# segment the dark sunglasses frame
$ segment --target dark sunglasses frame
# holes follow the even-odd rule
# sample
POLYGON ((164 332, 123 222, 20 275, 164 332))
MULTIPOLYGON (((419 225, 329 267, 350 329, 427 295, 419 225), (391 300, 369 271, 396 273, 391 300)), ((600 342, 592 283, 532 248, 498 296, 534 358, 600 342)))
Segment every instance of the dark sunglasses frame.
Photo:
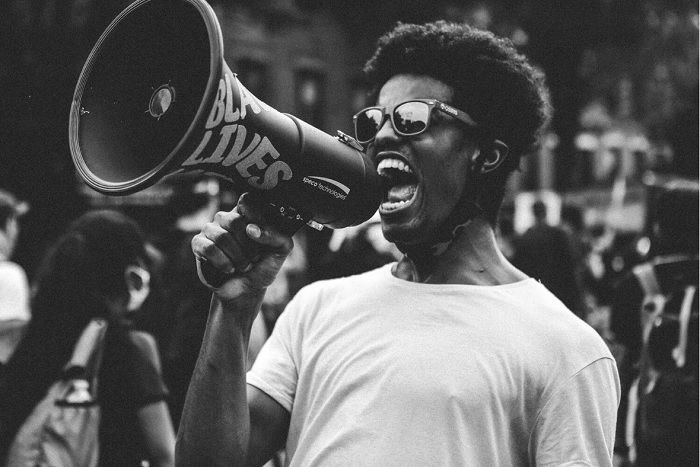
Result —
POLYGON ((391 107, 388 112, 386 106, 374 106, 365 108, 361 110, 353 116, 353 121, 356 140, 362 144, 368 144, 375 140, 376 135, 388 118, 389 119, 395 132, 399 135, 404 136, 415 136, 421 134, 429 128, 432 114, 434 109, 437 109, 472 128, 478 128, 478 125, 467 113, 435 99, 411 99, 399 103, 391 107), (425 127, 416 132, 403 132, 398 129, 394 121, 394 112, 397 107, 412 102, 420 102, 428 105, 428 115, 425 127), (382 118, 377 127, 377 130, 372 138, 363 141, 359 138, 357 125, 357 121, 360 116, 370 110, 380 110, 382 113, 382 118))

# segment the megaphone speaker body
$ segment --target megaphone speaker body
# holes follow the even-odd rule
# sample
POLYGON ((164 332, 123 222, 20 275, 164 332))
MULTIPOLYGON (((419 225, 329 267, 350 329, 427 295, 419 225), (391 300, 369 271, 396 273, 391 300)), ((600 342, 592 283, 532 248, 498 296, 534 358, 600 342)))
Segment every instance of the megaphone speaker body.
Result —
POLYGON ((229 181, 238 192, 258 191, 274 205, 289 209, 306 220, 336 228, 359 224, 373 215, 380 201, 381 184, 372 164, 359 146, 350 137, 336 138, 291 115, 281 113, 263 102, 246 89, 224 61, 221 29, 213 11, 204 0, 137 0, 118 15, 101 36, 86 61, 74 93, 69 122, 70 147, 74 163, 82 179, 95 190, 108 195, 124 195, 142 190, 167 176, 194 171, 218 176, 229 181))

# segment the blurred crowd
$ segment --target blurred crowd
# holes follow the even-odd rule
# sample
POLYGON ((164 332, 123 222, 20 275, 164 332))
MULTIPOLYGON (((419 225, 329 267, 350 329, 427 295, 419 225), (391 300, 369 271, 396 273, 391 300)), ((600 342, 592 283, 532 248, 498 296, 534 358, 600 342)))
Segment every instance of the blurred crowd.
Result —
MULTIPOLYGON (((61 371, 82 329, 95 316, 106 317, 110 325, 100 377, 105 423, 99 434, 112 448, 103 452, 104 459, 147 461, 152 465, 173 465, 174 440, 188 387, 203 336, 211 293, 199 281, 189 241, 221 209, 231 209, 234 199, 224 203, 212 180, 204 179, 180 187, 170 201, 175 221, 158 235, 146 234, 136 220, 118 210, 91 209, 75 220, 46 253, 38 271, 31 279, 13 259, 13 250, 21 231, 22 217, 31 207, 5 190, 0 191, 0 430, 3 456, 23 421, 61 371)), ((623 233, 604 223, 587 225, 580 207, 563 204, 554 217, 546 200, 535 197, 529 207, 532 225, 517 233, 511 217, 504 216, 497 227, 502 253, 521 270, 541 281, 574 313, 595 328, 608 343, 617 361, 623 386, 615 451, 620 466, 629 461, 629 449, 641 450, 629 442, 628 395, 639 373, 643 344, 643 314, 638 313, 645 295, 634 275, 635 268, 664 258, 675 265, 659 272, 664 288, 673 281, 697 285, 698 221, 698 181, 673 180, 649 192, 647 202, 648 230, 623 233)), ((286 304, 301 287, 313 281, 359 273, 399 259, 401 253, 383 237, 377 215, 359 226, 336 230, 301 229, 295 236, 295 247, 279 276, 268 291, 250 341, 250 365, 286 304)), ((697 359, 690 358, 689 366, 697 382, 697 359)), ((689 398, 697 414, 697 393, 689 398)), ((692 305, 697 321, 697 294, 692 305)), ((697 328, 691 339, 697 347, 697 328)), ((694 431, 697 439, 697 416, 694 431)))

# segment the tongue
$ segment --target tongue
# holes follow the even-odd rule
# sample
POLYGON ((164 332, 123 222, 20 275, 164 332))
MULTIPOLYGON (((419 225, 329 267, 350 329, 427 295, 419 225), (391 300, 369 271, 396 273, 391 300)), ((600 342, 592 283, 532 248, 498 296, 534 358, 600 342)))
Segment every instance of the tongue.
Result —
POLYGON ((411 199, 416 192, 417 186, 412 184, 406 184, 404 185, 397 185, 393 186, 388 190, 387 195, 387 200, 393 202, 403 201, 407 201, 411 199))

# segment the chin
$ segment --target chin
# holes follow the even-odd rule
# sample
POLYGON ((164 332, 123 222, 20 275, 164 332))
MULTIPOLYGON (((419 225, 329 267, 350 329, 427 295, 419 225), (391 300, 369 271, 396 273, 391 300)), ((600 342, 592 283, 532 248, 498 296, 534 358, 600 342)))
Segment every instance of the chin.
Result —
POLYGON ((424 196, 420 185, 411 199, 392 209, 386 209, 385 204, 380 205, 379 211, 383 235, 391 243, 409 246, 413 245, 430 244, 437 234, 436 226, 441 225, 443 217, 448 215, 441 208, 430 204, 429 199, 424 196))
POLYGON ((385 238, 390 242, 395 244, 410 245, 416 245, 424 242, 430 237, 428 232, 425 231, 415 217, 408 219, 407 222, 396 222, 396 219, 384 219, 382 216, 382 231, 385 238))

